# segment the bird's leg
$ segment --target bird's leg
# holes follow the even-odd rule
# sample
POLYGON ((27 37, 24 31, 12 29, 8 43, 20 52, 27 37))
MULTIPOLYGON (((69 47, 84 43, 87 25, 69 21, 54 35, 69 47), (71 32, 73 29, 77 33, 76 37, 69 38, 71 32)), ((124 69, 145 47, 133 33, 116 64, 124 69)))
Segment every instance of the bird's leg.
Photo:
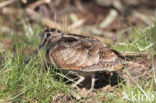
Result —
POLYGON ((92 74, 91 77, 91 87, 88 92, 88 93, 92 92, 93 88, 94 89, 96 78, 95 79, 95 74, 92 74))
POLYGON ((72 87, 76 87, 78 89, 77 85, 81 83, 83 80, 84 82, 85 77, 84 76, 80 76, 79 74, 79 80, 75 82, 72 86, 72 87))

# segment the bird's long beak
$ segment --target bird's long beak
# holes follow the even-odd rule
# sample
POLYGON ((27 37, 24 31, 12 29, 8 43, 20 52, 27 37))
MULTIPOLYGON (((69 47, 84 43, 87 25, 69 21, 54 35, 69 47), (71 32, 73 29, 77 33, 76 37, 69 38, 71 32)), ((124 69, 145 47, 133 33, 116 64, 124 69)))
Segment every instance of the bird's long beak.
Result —
POLYGON ((45 46, 47 38, 46 40, 45 38, 45 40, 40 42, 40 44, 32 54, 32 56, 34 56, 38 54, 41 49, 45 46))
POLYGON ((32 56, 34 56, 38 54, 40 50, 44 47, 41 43, 35 50, 32 54, 32 56))
POLYGON ((39 51, 45 46, 42 44, 40 44, 34 51, 24 62, 27 63, 29 62, 31 58, 32 58, 39 53, 39 51))
POLYGON ((28 63, 30 60, 32 58, 39 53, 39 52, 46 44, 47 38, 42 38, 44 39, 41 39, 40 45, 36 48, 32 54, 25 60, 25 63, 28 63))

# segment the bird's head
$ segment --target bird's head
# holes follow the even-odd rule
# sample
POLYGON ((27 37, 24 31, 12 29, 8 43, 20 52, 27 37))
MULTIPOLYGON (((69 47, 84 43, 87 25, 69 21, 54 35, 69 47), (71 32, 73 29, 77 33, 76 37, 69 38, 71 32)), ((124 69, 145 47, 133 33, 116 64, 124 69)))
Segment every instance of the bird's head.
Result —
POLYGON ((48 45, 49 44, 57 42, 62 36, 63 34, 61 31, 56 29, 50 28, 51 29, 46 29, 43 33, 42 31, 40 44, 38 48, 39 49, 40 49, 48 45))
POLYGON ((42 32, 41 36, 41 40, 39 46, 37 48, 32 54, 25 62, 28 63, 30 59, 31 58, 38 54, 40 50, 44 47, 50 46, 55 43, 61 38, 64 33, 59 30, 52 28, 50 29, 46 29, 46 30, 42 32))

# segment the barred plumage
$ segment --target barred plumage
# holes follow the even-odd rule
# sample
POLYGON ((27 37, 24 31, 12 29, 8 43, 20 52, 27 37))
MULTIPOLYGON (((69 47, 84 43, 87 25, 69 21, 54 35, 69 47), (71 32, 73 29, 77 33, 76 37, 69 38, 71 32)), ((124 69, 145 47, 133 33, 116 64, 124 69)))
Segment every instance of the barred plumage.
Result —
POLYGON ((74 87, 85 79, 85 76, 91 75, 92 79, 92 82, 91 87, 89 91, 92 91, 95 83, 95 72, 102 71, 115 71, 122 68, 126 62, 124 58, 117 52, 116 51, 104 46, 100 41, 90 37, 78 35, 76 34, 67 34, 60 31, 56 29, 46 29, 42 34, 41 43, 39 47, 39 49, 40 49, 45 46, 47 53, 46 51, 47 62, 51 65, 61 68, 65 70, 74 71, 78 73, 78 76, 81 78, 72 86, 74 87))

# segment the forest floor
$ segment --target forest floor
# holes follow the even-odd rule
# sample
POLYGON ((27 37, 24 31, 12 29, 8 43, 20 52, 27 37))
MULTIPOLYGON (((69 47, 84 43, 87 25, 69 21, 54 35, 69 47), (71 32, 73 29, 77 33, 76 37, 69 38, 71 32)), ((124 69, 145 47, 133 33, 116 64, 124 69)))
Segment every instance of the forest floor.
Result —
MULTIPOLYGON (((119 103, 139 102, 143 103, 147 103, 151 102, 156 103, 156 30, 156 0, 116 0, 116 3, 111 0, 46 0, 1 0, 0 3, 0 103, 24 102, 33 103, 71 103, 75 102, 86 103, 100 103, 104 102, 119 103), (140 65, 142 66, 131 65, 124 69, 124 72, 110 73, 102 73, 98 75, 98 79, 96 83, 94 91, 87 96, 85 87, 79 91, 71 87, 71 77, 60 72, 56 72, 52 67, 45 68, 44 61, 45 63, 45 50, 41 51, 36 57, 32 58, 28 64, 24 63, 25 58, 29 56, 36 48, 39 44, 40 40, 40 33, 46 28, 58 28, 65 32, 69 32, 84 35, 88 35, 98 39, 111 48, 121 53, 128 60, 140 65), (131 67, 128 75, 126 69, 131 67), (146 69, 141 69, 143 65, 146 69), (119 80, 118 77, 125 78, 119 80)), ((90 80, 86 80, 81 86, 82 87, 88 84, 90 80)))

